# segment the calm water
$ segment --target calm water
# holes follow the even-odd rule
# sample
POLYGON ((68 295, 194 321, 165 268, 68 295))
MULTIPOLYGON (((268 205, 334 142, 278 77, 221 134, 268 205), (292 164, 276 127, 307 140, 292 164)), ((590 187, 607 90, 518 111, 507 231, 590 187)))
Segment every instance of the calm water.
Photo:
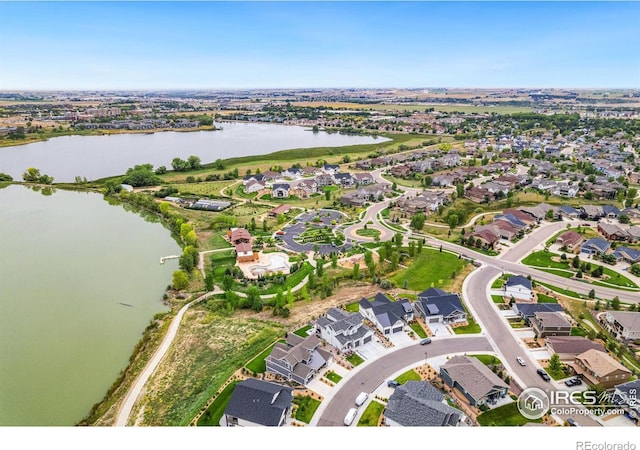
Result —
POLYGON ((178 157, 185 159, 192 155, 198 155, 203 162, 212 162, 219 158, 264 154, 283 149, 342 146, 382 142, 388 139, 365 136, 355 136, 321 132, 315 133, 304 127, 267 124, 223 123, 223 131, 183 132, 164 132, 152 134, 131 134, 96 136, 67 136, 21 146, 0 148, 0 172, 9 174, 21 181, 23 172, 29 167, 37 167, 43 173, 54 177, 56 182, 72 182, 77 175, 91 180, 121 174, 136 164, 151 163, 156 167, 163 165, 170 169, 172 159, 178 157))
POLYGON ((119 206, 111 206, 98 194, 58 191, 48 197, 21 186, 10 186, 0 191, 0 425, 73 425, 87 414, 94 403, 99 401, 127 363, 132 350, 154 314, 166 309, 161 300, 164 289, 171 281, 171 274, 178 267, 175 259, 159 265, 160 256, 179 254, 180 249, 162 224, 149 222, 119 206))

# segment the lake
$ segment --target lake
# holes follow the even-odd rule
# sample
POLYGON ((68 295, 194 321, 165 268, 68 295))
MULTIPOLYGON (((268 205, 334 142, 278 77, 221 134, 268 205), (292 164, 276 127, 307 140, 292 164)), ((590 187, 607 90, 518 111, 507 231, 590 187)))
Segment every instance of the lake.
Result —
POLYGON ((180 254, 180 248, 161 223, 151 223, 119 206, 113 206, 103 200, 102 195, 58 190, 48 197, 25 187, 15 185, 0 189, 0 251, 2 255, 0 273, 0 425, 74 425, 86 415, 94 403, 100 401, 121 370, 125 368, 133 348, 156 313, 168 310, 161 300, 164 291, 177 267, 177 260, 170 260, 160 266, 159 257, 180 254))
POLYGON ((55 182, 73 182, 76 176, 85 177, 89 180, 124 174, 128 168, 138 164, 151 163, 156 167, 164 165, 171 170, 171 162, 176 156, 186 160, 191 155, 198 155, 204 163, 232 157, 265 154, 284 149, 322 147, 333 147, 384 142, 388 138, 320 132, 315 133, 304 127, 269 124, 222 123, 223 130, 190 132, 162 132, 150 134, 127 134, 96 136, 65 136, 25 145, 0 148, 0 173, 8 173, 16 180, 22 180, 22 175, 28 167, 36 167, 44 174, 55 177, 55 182))

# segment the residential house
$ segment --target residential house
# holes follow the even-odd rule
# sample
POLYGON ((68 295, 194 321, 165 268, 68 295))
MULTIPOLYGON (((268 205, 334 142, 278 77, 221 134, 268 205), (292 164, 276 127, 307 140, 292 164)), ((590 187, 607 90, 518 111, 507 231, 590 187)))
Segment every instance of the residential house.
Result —
POLYGON ((250 174, 243 177, 243 185, 246 186, 251 180, 258 181, 264 182, 264 175, 260 173, 261 174, 250 174))
POLYGON ((296 184, 295 189, 297 195, 301 198, 306 198, 318 192, 318 183, 313 179, 305 179, 296 184))
POLYGON ((594 349, 590 349, 577 356, 572 366, 577 375, 581 377, 591 385, 598 386, 604 389, 610 389, 629 380, 631 371, 622 365, 606 353, 594 349))
POLYGON ((224 412, 225 422, 227 426, 282 426, 288 423, 293 405, 293 389, 282 385, 252 378, 238 382, 234 388, 230 399, 224 412))
POLYGON ((269 170, 266 171, 262 173, 263 179, 262 181, 267 182, 271 182, 276 180, 281 177, 281 173, 269 170))
MULTIPOLYGON (((538 222, 531 215, 519 209, 504 209, 501 216, 495 216, 498 217, 503 216, 507 217, 512 216, 519 220, 521 222, 525 224, 530 228, 534 226, 538 222)), ((512 218, 509 220, 513 222, 512 218)))
POLYGON ((398 165, 400 166, 395 166, 390 169, 390 173, 395 177, 403 178, 408 176, 411 175, 412 171, 410 167, 406 165, 398 165))
POLYGON ((280 205, 268 211, 268 216, 273 218, 279 216, 280 214, 284 214, 288 213, 291 209, 291 205, 280 205))
POLYGON ((342 352, 346 350, 356 349, 369 342, 373 339, 374 334, 373 330, 364 324, 362 315, 359 313, 350 313, 336 308, 332 308, 327 311, 325 315, 317 319, 315 326, 316 333, 330 345, 342 352))
POLYGON ((448 324, 467 322, 467 313, 461 302, 458 294, 454 293, 449 293, 437 288, 429 288, 419 294, 414 305, 416 315, 422 317, 427 325, 430 323, 443 323, 448 324))
POLYGON ((598 205, 585 205, 581 207, 581 218, 591 220, 598 220, 605 216, 602 206, 598 205))
POLYGON ((531 280, 523 276, 511 276, 505 283, 503 286, 504 292, 503 296, 512 297, 519 300, 526 300, 533 301, 533 293, 531 280))
MULTIPOLYGON (((493 198, 493 196, 491 192, 481 187, 472 187, 471 189, 467 189, 464 196, 475 203, 479 203, 486 202, 493 198)), ((435 176, 434 178, 434 184, 435 182, 435 176)), ((442 185, 444 184, 439 184, 442 185)))
POLYGON ((612 255, 619 261, 622 260, 630 264, 634 264, 640 262, 640 250, 633 248, 624 246, 616 248, 612 255))
POLYGON ((365 298, 361 299, 359 303, 359 310, 362 315, 373 323, 383 335, 387 335, 392 333, 401 332, 406 324, 414 319, 414 312, 410 302, 406 299, 400 299, 393 301, 382 293, 377 293, 372 302, 365 298))
POLYGON ((528 228, 528 223, 523 221, 514 215, 512 214, 499 214, 494 217, 494 222, 499 221, 506 221, 511 225, 519 230, 524 230, 528 228))
POLYGON ((561 305, 557 303, 525 303, 515 302, 512 307, 512 309, 515 313, 520 315, 524 320, 529 321, 534 317, 535 313, 540 312, 563 312, 563 309, 561 305))
POLYGON ((355 184, 355 180, 351 175, 350 173, 338 173, 334 174, 334 179, 338 185, 342 186, 343 187, 350 187, 354 185, 355 184))
POLYGON ((266 186, 264 182, 255 180, 256 179, 251 179, 245 186, 244 184, 244 189, 245 193, 251 193, 258 192, 266 188, 266 186))
POLYGON ((535 206, 530 207, 524 206, 517 209, 531 216, 536 222, 540 222, 545 219, 547 214, 549 210, 555 209, 550 205, 543 203, 535 206))
POLYGON ((494 248, 495 243, 499 241, 500 236, 496 234, 490 229, 481 229, 483 230, 473 232, 466 235, 466 239, 469 239, 469 237, 473 237, 476 241, 479 241, 482 247, 486 249, 494 248))
POLYGON ((249 232, 244 228, 233 228, 227 231, 227 237, 230 243, 234 245, 234 246, 241 243, 251 243, 251 236, 249 232))
POLYGON ((290 188, 291 190, 290 184, 286 183, 275 183, 272 187, 272 197, 275 198, 288 198, 290 195, 290 188))
POLYGON ((574 185, 567 183, 558 183, 555 188, 551 190, 552 194, 564 197, 575 198, 579 191, 579 185, 574 185))
POLYGON ((584 236, 572 230, 569 230, 556 238, 555 243, 562 245, 560 246, 566 247, 569 251, 573 251, 579 249, 581 244, 584 242, 584 236))
POLYGON ((361 186, 373 184, 375 181, 373 177, 370 173, 356 173, 352 175, 356 183, 361 186))
POLYGON ((283 171, 281 174, 282 177, 290 179, 297 179, 301 177, 303 172, 301 168, 293 167, 292 167, 283 171))
POLYGON ((302 169, 302 175, 308 177, 313 177, 319 175, 323 173, 322 170, 316 167, 312 166, 307 166, 302 169))
POLYGON ((624 241, 628 240, 628 233, 622 228, 618 225, 600 221, 597 227, 599 233, 603 235, 606 239, 616 241, 624 241))
POLYGON ((317 183, 319 187, 327 186, 332 185, 334 184, 334 180, 332 175, 325 173, 322 174, 317 176, 316 176, 315 180, 317 183))
POLYGON ((334 175, 340 171, 340 169, 339 165, 334 165, 325 163, 322 168, 323 172, 330 175, 334 175))
POLYGON ((530 320, 530 324, 537 337, 558 336, 570 336, 572 325, 561 312, 536 312, 530 320))
POLYGON ((604 317, 604 324, 613 336, 620 340, 627 341, 634 341, 640 339, 640 312, 620 311, 608 310, 604 317))
POLYGON ((368 170, 372 168, 372 164, 371 160, 362 160, 360 161, 356 161, 355 166, 356 169, 363 170, 368 170))
POLYGON ((266 357, 266 371, 282 377, 288 381, 295 382, 301 385, 306 385, 310 382, 320 369, 327 366, 333 359, 331 353, 320 348, 320 338, 314 335, 303 338, 292 333, 288 333, 286 343, 276 343, 270 354, 266 357))
POLYGON ((546 347, 551 355, 558 354, 561 361, 573 361, 577 355, 591 349, 595 349, 602 352, 606 352, 605 348, 599 343, 581 336, 548 336, 546 339, 546 347))
POLYGON ((582 212, 568 205, 562 205, 556 208, 556 217, 561 218, 566 217, 570 219, 576 219, 580 217, 582 212))
POLYGON ((581 253, 588 254, 592 255, 603 254, 610 248, 610 244, 607 240, 600 238, 591 238, 584 243, 581 248, 581 253))
POLYGON ((238 263, 251 262, 257 261, 259 258, 258 252, 254 252, 251 243, 239 243, 235 245, 236 260, 238 263))
POLYGON ((367 201, 364 197, 360 196, 357 192, 348 192, 340 197, 340 204, 344 206, 350 206, 359 207, 364 206, 367 201))
POLYGON ((446 404, 442 393, 427 381, 409 381, 395 388, 387 403, 383 415, 386 426, 457 426, 464 417, 462 411, 446 404))
POLYGON ((611 219, 617 219, 621 213, 619 209, 616 207, 612 205, 603 205, 602 207, 603 209, 604 217, 611 219))
POLYGON ((625 208, 625 209, 621 211, 621 215, 623 214, 630 218, 632 220, 640 220, 640 210, 637 208, 625 208))
POLYGON ((486 404, 495 403, 498 399, 506 397, 508 390, 508 386, 484 364, 476 358, 459 355, 449 359, 449 361, 440 367, 440 374, 443 380, 447 385, 458 389, 469 401, 471 405, 479 407, 486 404))
POLYGON ((612 396, 611 401, 613 404, 623 408, 630 419, 637 423, 640 416, 640 380, 634 380, 616 386, 612 396))

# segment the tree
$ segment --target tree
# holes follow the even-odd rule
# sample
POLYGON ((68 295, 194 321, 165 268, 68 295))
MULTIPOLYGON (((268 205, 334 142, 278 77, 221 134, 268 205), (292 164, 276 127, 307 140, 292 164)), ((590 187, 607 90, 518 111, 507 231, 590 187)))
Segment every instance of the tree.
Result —
POLYGON ((172 283, 174 289, 179 290, 183 290, 188 286, 189 282, 189 277, 183 270, 178 270, 173 273, 172 283))
POLYGON ((201 160, 198 156, 194 155, 192 155, 188 157, 187 161, 188 165, 191 170, 196 170, 201 168, 201 160))
POLYGON ((589 292, 588 296, 590 299, 594 299, 595 297, 595 290, 593 289, 592 288, 589 292))
POLYGON ((208 292, 213 291, 215 287, 214 282, 215 281, 213 273, 209 271, 210 272, 207 272, 204 280, 205 284, 205 288, 208 292))
POLYGON ((185 161, 178 157, 177 157, 172 160, 172 168, 177 172, 187 171, 189 165, 187 161, 185 161))
POLYGON ((332 261, 331 266, 333 268, 337 268, 338 264, 338 255, 335 253, 333 253, 331 257, 332 261))
POLYGON ((288 304, 289 308, 293 308, 294 302, 294 297, 290 285, 287 289, 286 299, 288 304))
POLYGON ((630 219, 628 215, 626 214, 620 214, 618 218, 618 219, 621 224, 628 224, 630 223, 630 219))
POLYGON ((619 310, 621 305, 620 298, 617 296, 612 299, 611 304, 612 309, 617 310, 619 310))
POLYGON ((224 290, 226 291, 230 291, 233 286, 234 282, 235 282, 234 279, 231 275, 225 274, 222 280, 222 285, 224 290))
POLYGON ((554 216, 554 212, 553 209, 550 209, 546 212, 545 217, 548 220, 552 220, 554 216))
POLYGON ((548 367, 551 372, 557 373, 562 370, 563 366, 563 365, 558 354, 554 353, 550 358, 549 360, 548 367))
POLYGON ((318 277, 322 277, 324 273, 324 264, 323 266, 324 260, 318 260, 316 266, 316 273, 318 277))
POLYGON ((578 255, 577 255, 573 258, 572 263, 572 267, 577 269, 578 268, 580 267, 580 259, 578 255))
POLYGON ((360 266, 359 263, 355 262, 353 268, 352 277, 353 279, 358 280, 359 278, 359 270, 360 266))
POLYGON ((423 240, 419 240, 417 246, 417 252, 419 255, 422 251, 423 247, 423 240))
POLYGON ((166 166, 162 165, 163 166, 159 166, 156 170, 155 173, 158 175, 166 174, 167 173, 167 169, 166 166))
POLYGON ((415 230, 422 230, 426 218, 424 214, 425 213, 419 212, 412 216, 410 224, 411 228, 415 230))
POLYGON ((375 276, 376 270, 376 265, 372 255, 371 252, 366 252, 364 255, 365 263, 368 269, 369 273, 369 274, 372 278, 375 276))
POLYGON ((324 192, 325 196, 325 200, 329 201, 331 197, 331 192, 330 190, 325 188, 324 192))
POLYGON ((454 229, 458 224, 459 223, 459 219, 457 214, 450 214, 447 218, 447 222, 450 228, 450 229, 454 229))
POLYGON ((255 286, 251 286, 247 291, 247 296, 249 307, 256 312, 260 312, 263 308, 264 305, 259 293, 259 289, 255 286))

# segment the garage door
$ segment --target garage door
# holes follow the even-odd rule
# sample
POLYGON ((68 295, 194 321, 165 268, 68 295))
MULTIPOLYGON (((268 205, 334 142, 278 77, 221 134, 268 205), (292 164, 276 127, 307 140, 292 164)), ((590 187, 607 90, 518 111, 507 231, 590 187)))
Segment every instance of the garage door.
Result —
POLYGON ((430 318, 429 321, 429 323, 435 323, 439 322, 439 318, 430 318))
POLYGON ((394 333, 402 331, 403 327, 401 326, 399 327, 393 328, 392 331, 394 333))
POLYGON ((370 337, 366 337, 365 336, 364 341, 365 344, 371 341, 372 340, 372 336, 368 336, 370 337))

